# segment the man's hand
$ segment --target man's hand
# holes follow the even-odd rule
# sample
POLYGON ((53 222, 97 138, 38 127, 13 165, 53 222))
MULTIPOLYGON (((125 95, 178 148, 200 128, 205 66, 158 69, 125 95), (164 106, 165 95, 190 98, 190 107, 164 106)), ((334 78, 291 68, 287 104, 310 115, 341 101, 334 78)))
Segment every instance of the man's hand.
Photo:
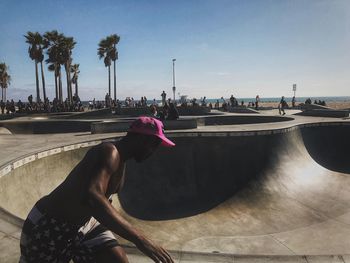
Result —
POLYGON ((135 244, 139 250, 149 257, 155 262, 170 263, 174 263, 170 255, 166 250, 161 247, 154 244, 149 240, 145 238, 143 238, 136 244, 135 244))

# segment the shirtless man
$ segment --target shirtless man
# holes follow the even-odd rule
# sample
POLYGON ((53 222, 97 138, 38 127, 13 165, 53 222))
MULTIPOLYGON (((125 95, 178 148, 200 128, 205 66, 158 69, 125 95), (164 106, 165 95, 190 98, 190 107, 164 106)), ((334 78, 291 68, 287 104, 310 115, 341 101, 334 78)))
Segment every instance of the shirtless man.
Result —
POLYGON ((109 199, 112 194, 116 193, 122 188, 124 180, 125 161, 134 158, 137 162, 141 162, 151 155, 159 145, 170 147, 176 145, 165 137, 163 131, 163 125, 160 121, 150 117, 141 117, 132 123, 126 136, 120 141, 113 143, 103 143, 90 149, 81 161, 61 184, 48 195, 39 200, 29 214, 23 226, 21 238, 21 263, 44 262, 68 262, 72 260, 76 262, 128 262, 125 252, 115 238, 112 232, 134 243, 139 250, 156 262, 174 263, 168 252, 148 239, 140 232, 125 221, 112 205, 109 199))

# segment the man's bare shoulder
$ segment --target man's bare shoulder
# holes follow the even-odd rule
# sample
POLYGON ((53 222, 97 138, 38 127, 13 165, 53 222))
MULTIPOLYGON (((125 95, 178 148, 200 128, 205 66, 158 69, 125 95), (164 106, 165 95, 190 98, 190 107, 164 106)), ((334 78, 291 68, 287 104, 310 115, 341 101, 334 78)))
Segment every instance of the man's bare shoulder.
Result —
POLYGON ((97 160, 101 165, 108 165, 110 168, 117 169, 119 165, 120 161, 120 155, 114 143, 108 142, 104 142, 100 144, 93 147, 90 152, 88 158, 89 159, 97 160))

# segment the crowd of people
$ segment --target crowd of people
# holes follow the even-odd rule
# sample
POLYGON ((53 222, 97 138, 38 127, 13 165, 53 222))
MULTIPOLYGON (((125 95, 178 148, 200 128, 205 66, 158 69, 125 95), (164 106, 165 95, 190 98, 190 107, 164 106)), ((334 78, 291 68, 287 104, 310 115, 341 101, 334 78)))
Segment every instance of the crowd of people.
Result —
POLYGON ((162 121, 167 120, 177 120, 179 117, 179 113, 174 103, 170 102, 169 105, 166 101, 163 106, 159 107, 153 104, 150 106, 150 110, 152 117, 154 117, 162 121))
MULTIPOLYGON (((164 90, 160 95, 161 99, 161 104, 154 98, 151 102, 143 95, 140 100, 136 100, 132 97, 126 97, 125 100, 113 100, 109 94, 107 93, 104 101, 96 100, 95 98, 86 105, 89 110, 108 108, 119 108, 123 107, 134 108, 145 108, 150 107, 153 115, 161 119, 168 119, 166 118, 176 119, 178 115, 176 108, 179 104, 182 107, 208 107, 211 109, 220 109, 224 111, 228 111, 230 107, 246 106, 243 100, 239 102, 237 98, 232 95, 227 99, 221 98, 221 103, 218 99, 213 105, 210 101, 208 104, 206 96, 198 100, 195 97, 189 100, 185 99, 181 99, 177 101, 172 101, 169 97, 167 100, 167 95, 164 90)), ((1 100, 0 103, 0 109, 2 114, 22 113, 43 113, 66 112, 79 112, 84 111, 84 107, 78 95, 74 94, 72 103, 67 100, 61 102, 55 98, 52 102, 47 98, 43 101, 34 102, 32 95, 28 96, 28 102, 22 102, 20 99, 17 103, 12 99, 5 102, 1 100)), ((247 106, 258 110, 260 106, 260 98, 258 94, 254 101, 248 102, 247 106)), ((283 96, 278 105, 279 112, 284 115, 284 109, 289 107, 283 96)), ((326 106, 325 101, 315 100, 314 104, 326 106)), ((291 101, 291 106, 296 108, 296 99, 294 96, 291 101)), ((310 98, 305 101, 305 104, 313 104, 310 98)))
POLYGON ((59 112, 80 111, 84 111, 83 106, 80 100, 79 96, 75 95, 73 97, 73 101, 70 103, 67 99, 63 102, 61 102, 55 98, 52 102, 47 97, 44 102, 40 100, 36 102, 33 101, 33 96, 29 94, 28 98, 28 102, 22 102, 20 99, 17 103, 12 99, 5 102, 1 99, 0 104, 1 114, 28 113, 26 114, 35 113, 48 113, 59 112))
MULTIPOLYGON (((326 106, 326 102, 323 100, 324 101, 318 100, 315 99, 314 102, 314 104, 324 106, 326 106)), ((311 98, 308 98, 305 102, 305 104, 312 104, 311 98)))

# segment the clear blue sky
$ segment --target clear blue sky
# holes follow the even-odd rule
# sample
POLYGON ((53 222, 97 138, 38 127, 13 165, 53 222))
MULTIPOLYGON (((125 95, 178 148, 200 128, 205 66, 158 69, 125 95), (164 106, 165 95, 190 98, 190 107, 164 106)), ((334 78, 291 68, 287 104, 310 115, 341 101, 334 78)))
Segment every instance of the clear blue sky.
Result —
MULTIPOLYGON (((255 97, 256 93, 263 97, 291 96, 293 82, 298 84, 297 96, 348 96, 350 89, 350 0, 344 0, 256 0, 202 0, 157 0, 141 1, 127 0, 73 1, 42 0, 36 1, 0 0, 0 60, 8 64, 13 80, 8 92, 8 97, 26 99, 29 94, 35 95, 35 72, 34 63, 28 58, 27 47, 23 35, 28 31, 37 31, 41 33, 55 29, 69 36, 73 36, 77 42, 73 55, 74 62, 79 63, 81 72, 79 82, 81 98, 85 100, 93 98, 102 99, 108 89, 107 70, 97 56, 97 45, 101 38, 113 33, 120 34, 119 57, 117 65, 117 90, 119 99, 131 96, 138 99, 145 94, 149 99, 160 98, 160 94, 164 89, 170 96, 172 84, 172 58, 176 58, 176 84, 178 92, 197 98, 204 96, 212 98, 234 95, 238 97, 255 97)), ((54 94, 54 81, 51 73, 46 70, 48 95, 51 100, 54 94)))

